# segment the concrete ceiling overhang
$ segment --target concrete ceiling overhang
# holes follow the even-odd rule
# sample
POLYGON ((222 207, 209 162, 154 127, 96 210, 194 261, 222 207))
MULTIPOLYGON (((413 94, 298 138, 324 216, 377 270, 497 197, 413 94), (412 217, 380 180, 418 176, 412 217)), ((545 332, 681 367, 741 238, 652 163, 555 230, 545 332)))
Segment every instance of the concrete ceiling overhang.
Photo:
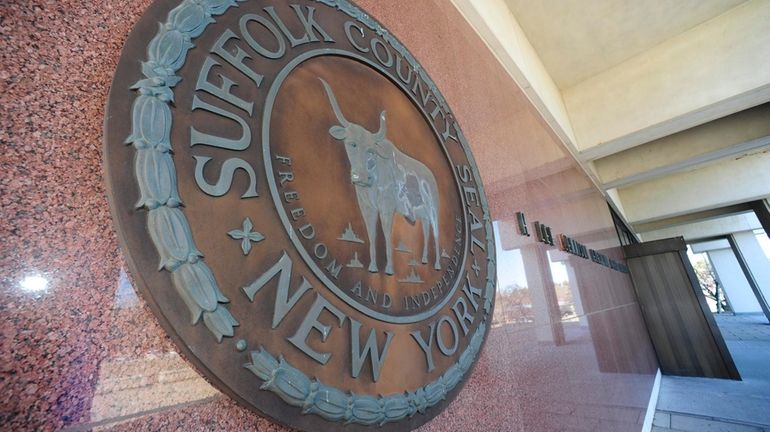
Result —
POLYGON ((723 208, 770 196, 770 33, 770 0, 690 0, 646 1, 618 0, 543 0, 535 3, 522 0, 452 0, 541 114, 543 118, 596 185, 637 230, 659 225, 689 214, 723 208))
POLYGON ((733 8, 747 0, 722 0, 718 1, 688 0, 641 1, 623 0, 586 1, 582 0, 506 0, 506 4, 518 22, 557 86, 562 89, 567 89, 636 55, 640 54, 713 18, 733 8))

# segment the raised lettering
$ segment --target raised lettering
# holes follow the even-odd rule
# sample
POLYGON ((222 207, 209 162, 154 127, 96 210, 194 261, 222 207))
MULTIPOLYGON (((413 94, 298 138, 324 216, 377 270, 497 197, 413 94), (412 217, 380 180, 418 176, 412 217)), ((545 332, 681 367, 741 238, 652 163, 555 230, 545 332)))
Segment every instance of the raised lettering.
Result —
POLYGON ((469 182, 472 178, 472 173, 470 168, 466 165, 457 165, 456 167, 459 175, 460 177, 461 182, 465 183, 469 182))
POLYGON ((344 25, 345 32, 350 43, 359 51, 365 53, 369 51, 369 48, 360 45, 356 43, 353 39, 350 29, 354 28, 358 31, 362 39, 365 36, 363 28, 356 23, 352 21, 347 21, 344 25))
POLYGON ((472 235, 471 234, 472 245, 471 249, 471 253, 475 255, 475 251, 474 247, 478 247, 483 252, 485 252, 485 248, 483 244, 479 239, 472 235))
POLYGON ((225 76, 220 73, 215 73, 221 82, 221 86, 217 86, 211 83, 208 79, 211 69, 215 66, 222 66, 209 55, 205 60, 197 79, 195 90, 203 90, 245 111, 251 116, 253 113, 253 102, 248 102, 235 95, 231 91, 232 87, 238 86, 234 81, 225 76))
POLYGON ((431 299, 430 295, 426 290, 419 294, 422 296, 423 305, 427 306, 431 299))
POLYGON ((337 279, 342 268, 341 264, 337 265, 336 259, 334 259, 324 268, 336 279, 337 279))
POLYGON ((196 130, 194 126, 191 126, 190 131, 191 147, 199 144, 237 151, 245 150, 251 144, 251 131, 247 122, 237 115, 210 104, 202 100, 196 95, 193 96, 192 110, 200 109, 214 113, 234 121, 240 125, 242 132, 241 137, 237 139, 230 139, 203 133, 196 130))
POLYGON ((361 281, 359 281, 351 288, 351 292, 355 294, 359 297, 362 297, 362 285, 361 281))
POLYGON ((283 56, 286 51, 286 44, 284 39, 277 28, 267 19, 260 15, 254 14, 248 14, 241 17, 239 24, 239 28, 249 46, 260 55, 269 59, 277 59, 283 56), (275 51, 271 51, 259 44, 249 31, 248 24, 251 21, 258 22, 272 34, 276 41, 278 46, 275 51))
POLYGON ((290 211, 293 219, 296 221, 297 220, 301 217, 305 216, 305 213, 304 208, 295 208, 290 211))
POLYGON ((415 77, 415 81, 411 89, 414 94, 421 97, 422 107, 425 108, 428 102, 432 96, 429 90, 426 90, 426 86, 423 83, 419 76, 416 73, 415 77), (419 93, 418 89, 419 87, 419 93))
POLYGON ((464 192, 469 204, 473 203, 474 204, 478 206, 479 204, 478 197, 478 193, 475 187, 464 186, 464 192))
POLYGON ((301 6, 295 4, 289 5, 295 12, 298 18, 304 26, 305 30, 311 41, 315 42, 319 41, 314 30, 320 34, 325 42, 334 42, 334 40, 317 22, 314 17, 315 8, 306 5, 307 11, 307 15, 302 14, 301 6))
POLYGON ((315 256, 319 259, 325 259, 328 254, 328 247, 323 243, 317 243, 314 247, 314 252, 315 256))
POLYGON ((479 306, 474 297, 477 297, 481 298, 481 289, 473 287, 470 282, 469 276, 466 273, 466 283, 463 291, 473 307, 476 312, 479 306))
POLYGON ((227 28, 214 44, 211 50, 211 52, 216 54, 254 81, 257 87, 259 87, 264 77, 247 66, 243 61, 250 58, 242 48, 236 44, 232 44, 235 48, 235 54, 233 54, 226 49, 224 45, 231 39, 239 40, 236 34, 227 28))
POLYGON ((321 34, 325 42, 335 42, 320 26, 315 20, 314 16, 315 8, 311 7, 307 7, 307 15, 303 14, 301 6, 295 4, 289 5, 295 12, 298 18, 304 27, 305 33, 302 37, 296 38, 290 31, 272 6, 263 8, 272 18, 289 41, 291 46, 294 47, 311 42, 318 42, 319 40, 315 31, 321 34))
POLYGON ((242 159, 238 158, 229 158, 223 164, 221 169, 219 178, 215 184, 211 184, 207 182, 203 174, 204 168, 207 163, 212 158, 201 156, 193 156, 196 162, 194 178, 198 187, 206 194, 217 197, 225 195, 230 190, 232 183, 234 174, 237 169, 242 169, 249 175, 249 186, 240 198, 250 198, 259 196, 256 189, 256 175, 250 164, 242 159))
POLYGON ((366 300, 371 302, 373 304, 377 304, 377 292, 369 286, 367 293, 366 300))
POLYGON ((398 76, 401 80, 403 82, 407 85, 410 83, 413 75, 413 70, 411 66, 408 62, 404 60, 402 56, 396 55, 396 71, 398 76), (406 77, 402 73, 402 64, 406 64, 407 70, 406 77))
POLYGON ((462 297, 458 297, 456 302, 452 307, 456 317, 460 324, 464 335, 467 335, 469 331, 466 321, 470 324, 474 323, 473 322, 473 316, 468 313, 467 303, 465 301, 462 297), (462 307, 462 312, 459 311, 461 305, 462 307))
POLYGON ((292 271, 292 261, 288 254, 284 251, 280 259, 269 269, 248 286, 241 288, 252 303, 255 296, 264 286, 269 281, 277 274, 279 275, 274 306, 274 310, 272 322, 272 328, 275 329, 280 323, 286 315, 296 304, 305 293, 312 288, 311 284, 303 277, 299 286, 289 298, 289 288, 292 271))
POLYGON ((351 373, 354 378, 358 377, 364 362, 369 356, 372 371, 373 381, 377 381, 380 375, 382 366, 394 334, 385 330, 386 340, 381 353, 377 344, 377 337, 375 329, 371 329, 367 340, 362 351, 360 347, 360 335, 361 323, 351 318, 350 320, 351 326, 351 373))
POLYGON ((449 138, 459 143, 458 136, 460 132, 456 122, 450 122, 450 118, 448 115, 445 119, 445 129, 442 133, 442 138, 445 143, 449 138), (452 135, 450 131, 450 127, 454 127, 457 135, 452 135))
POLYGON ((315 236, 315 231, 313 225, 308 223, 299 228, 298 230, 303 237, 304 238, 309 240, 314 238, 315 236))
POLYGON ((444 314, 438 321, 436 325, 436 338, 439 349, 444 356, 452 356, 456 351, 459 344, 459 335, 457 326, 453 320, 444 314), (442 327, 442 323, 448 323, 452 333, 453 343, 452 348, 448 348, 445 344, 441 331, 442 327))
POLYGON ((377 38, 372 39, 370 44, 375 57, 384 67, 388 68, 393 65, 393 55, 384 42, 377 38), (381 51, 376 48, 381 46, 387 56, 384 60, 381 56, 381 51))
POLYGON ((278 172, 280 183, 283 186, 285 182, 290 182, 294 180, 294 177, 293 172, 278 172))
POLYGON ((427 366, 427 372, 431 372, 435 367, 432 354, 432 346, 434 333, 436 322, 430 323, 428 338, 428 342, 426 343, 420 331, 418 330, 410 333, 415 340, 419 346, 423 351, 426 358, 427 366))
POLYGON ((320 353, 307 345, 307 338, 312 330, 314 329, 320 333, 322 342, 326 341, 332 329, 331 327, 320 322, 319 320, 321 313, 325 310, 334 315, 338 321, 338 327, 341 327, 346 317, 343 313, 325 299, 320 294, 316 293, 315 300, 295 334, 287 339, 304 353, 322 365, 327 363, 332 354, 327 352, 320 353))
POLYGON ((284 164, 284 165, 291 166, 291 158, 284 156, 277 155, 276 154, 275 159, 278 160, 284 164))

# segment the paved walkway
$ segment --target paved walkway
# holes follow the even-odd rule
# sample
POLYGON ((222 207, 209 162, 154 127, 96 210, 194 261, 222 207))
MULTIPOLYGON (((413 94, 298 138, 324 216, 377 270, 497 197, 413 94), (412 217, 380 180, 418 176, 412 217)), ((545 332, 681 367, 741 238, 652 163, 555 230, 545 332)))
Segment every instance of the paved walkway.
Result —
POLYGON ((662 380, 653 431, 722 432, 770 432, 770 325, 762 314, 741 314, 737 315, 717 315, 716 320, 741 375, 744 381, 664 376, 662 380))

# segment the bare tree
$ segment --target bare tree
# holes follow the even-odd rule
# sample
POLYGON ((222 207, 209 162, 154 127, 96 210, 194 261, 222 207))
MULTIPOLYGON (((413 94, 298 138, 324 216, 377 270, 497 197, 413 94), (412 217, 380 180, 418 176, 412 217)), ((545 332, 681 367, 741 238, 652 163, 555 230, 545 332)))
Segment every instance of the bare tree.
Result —
POLYGON ((705 297, 719 303, 719 309, 726 312, 732 312, 723 292, 719 293, 719 299, 717 299, 718 289, 723 287, 718 287, 719 282, 716 280, 708 262, 701 260, 694 263, 693 267, 700 284, 702 290, 705 297))

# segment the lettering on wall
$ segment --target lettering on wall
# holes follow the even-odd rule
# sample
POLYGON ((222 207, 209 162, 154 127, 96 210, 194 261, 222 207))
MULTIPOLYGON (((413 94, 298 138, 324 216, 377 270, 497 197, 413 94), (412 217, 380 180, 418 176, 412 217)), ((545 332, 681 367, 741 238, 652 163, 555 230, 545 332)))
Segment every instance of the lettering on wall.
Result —
MULTIPOLYGON (((610 269, 624 273, 629 273, 627 265, 610 258, 606 255, 596 250, 590 248, 576 240, 564 234, 559 234, 554 238, 551 227, 538 221, 532 223, 537 241, 549 245, 554 245, 558 246, 560 250, 601 265, 610 269)), ((516 212, 517 227, 520 235, 529 236, 529 231, 526 225, 526 218, 523 212, 516 212)))

